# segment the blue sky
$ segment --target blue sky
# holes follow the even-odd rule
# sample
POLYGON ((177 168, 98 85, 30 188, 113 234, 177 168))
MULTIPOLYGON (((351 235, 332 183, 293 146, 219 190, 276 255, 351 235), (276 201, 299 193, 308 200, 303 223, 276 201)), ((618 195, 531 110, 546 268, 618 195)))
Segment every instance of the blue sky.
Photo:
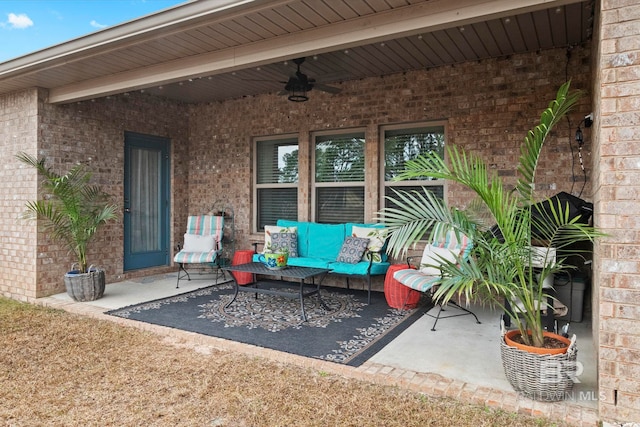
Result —
POLYGON ((88 34, 110 26, 131 20, 185 2, 185 0, 0 0, 0 62, 2 62, 88 34))

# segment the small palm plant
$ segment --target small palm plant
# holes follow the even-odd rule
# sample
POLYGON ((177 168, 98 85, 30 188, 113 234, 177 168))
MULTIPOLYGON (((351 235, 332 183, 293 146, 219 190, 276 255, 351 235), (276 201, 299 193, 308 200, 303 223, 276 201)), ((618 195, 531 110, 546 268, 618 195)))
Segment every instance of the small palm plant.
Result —
POLYGON ((39 219, 44 220, 44 229, 52 238, 64 244, 75 257, 79 273, 87 273, 88 266, 86 253, 88 245, 100 226, 115 218, 118 207, 110 202, 110 195, 104 192, 97 186, 90 183, 91 175, 82 164, 78 164, 73 167, 64 175, 60 175, 47 166, 45 157, 39 160, 32 156, 25 153, 20 153, 15 156, 22 162, 35 168, 43 178, 42 185, 46 195, 40 200, 27 202, 26 206, 27 210, 22 217, 26 219, 39 219))
POLYGON ((540 303, 549 297, 542 284, 549 275, 570 269, 562 255, 562 251, 580 241, 592 241, 600 234, 592 227, 581 223, 570 215, 568 207, 558 201, 545 210, 541 209, 534 198, 535 174, 543 146, 552 129, 580 98, 580 92, 570 90, 570 81, 558 89, 556 98, 542 114, 538 125, 528 132, 521 147, 516 188, 509 191, 501 180, 480 158, 454 146, 447 149, 449 165, 436 153, 430 153, 408 162, 400 180, 426 176, 454 181, 473 191, 477 197, 466 210, 447 207, 444 201, 425 189, 421 192, 396 191, 396 197, 388 197, 393 207, 383 209, 381 219, 391 231, 387 250, 396 258, 428 232, 432 237, 450 229, 468 236, 473 243, 473 251, 469 262, 443 262, 442 273, 434 297, 445 303, 456 295, 483 297, 509 313, 514 325, 518 328, 525 344, 543 348, 544 342, 540 303), (557 251, 559 257, 552 257, 549 249, 557 251), (543 247, 536 251, 532 246, 543 247))

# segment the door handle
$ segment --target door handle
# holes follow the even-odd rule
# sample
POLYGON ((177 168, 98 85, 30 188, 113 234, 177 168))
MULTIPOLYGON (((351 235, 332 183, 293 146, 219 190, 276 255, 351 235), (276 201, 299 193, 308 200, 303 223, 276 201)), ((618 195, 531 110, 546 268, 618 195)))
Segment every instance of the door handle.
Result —
POLYGON ((131 209, 129 208, 125 208, 124 211, 124 213, 131 213, 131 209))

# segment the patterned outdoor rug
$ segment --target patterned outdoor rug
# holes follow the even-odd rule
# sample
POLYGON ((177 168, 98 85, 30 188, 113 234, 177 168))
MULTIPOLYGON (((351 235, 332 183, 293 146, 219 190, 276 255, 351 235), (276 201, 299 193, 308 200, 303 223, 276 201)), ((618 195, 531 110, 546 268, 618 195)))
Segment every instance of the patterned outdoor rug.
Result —
MULTIPOLYGON (((240 292, 234 302, 227 309, 223 308, 233 297, 233 285, 229 282, 202 289, 167 298, 109 311, 107 314, 227 339, 300 355, 355 366, 359 366, 376 353, 422 315, 424 308, 406 311, 393 309, 388 306, 382 293, 373 292, 370 306, 366 304, 367 297, 366 292, 336 288, 322 288, 321 297, 330 310, 324 310, 315 294, 304 299, 308 322, 301 321, 299 299, 260 294, 256 300, 254 293, 240 292)), ((272 288, 297 290, 273 283, 272 288)))

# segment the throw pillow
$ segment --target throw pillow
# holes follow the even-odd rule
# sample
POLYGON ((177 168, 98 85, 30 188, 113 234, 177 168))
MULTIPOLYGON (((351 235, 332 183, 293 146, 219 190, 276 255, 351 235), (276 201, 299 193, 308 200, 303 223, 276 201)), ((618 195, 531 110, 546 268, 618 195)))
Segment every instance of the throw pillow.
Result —
POLYGON ((199 235, 186 233, 184 236, 184 246, 183 250, 186 252, 210 252, 215 249, 216 237, 212 235, 199 235))
POLYGON ((436 266, 443 265, 443 259, 449 262, 456 263, 456 255, 450 249, 442 248, 428 244, 425 246, 420 265, 420 270, 423 274, 430 275, 441 275, 441 270, 436 266))
POLYGON ((293 232, 287 233, 271 233, 271 252, 279 252, 283 251, 287 252, 289 257, 298 257, 298 248, 297 233, 293 232))
POLYGON ((347 236, 344 241, 337 258, 337 262, 343 262, 351 264, 355 264, 361 261, 363 254, 367 248, 367 246, 369 243, 369 239, 350 236, 347 236))
POLYGON ((352 237, 366 238, 369 239, 367 250, 363 255, 362 261, 369 261, 369 257, 373 256, 373 262, 382 262, 382 254, 381 250, 385 244, 387 231, 385 228, 352 226, 352 237))
POLYGON ((265 234, 264 241, 263 252, 272 252, 272 241, 271 237, 273 233, 297 233, 297 227, 285 227, 273 225, 265 225, 265 234))

